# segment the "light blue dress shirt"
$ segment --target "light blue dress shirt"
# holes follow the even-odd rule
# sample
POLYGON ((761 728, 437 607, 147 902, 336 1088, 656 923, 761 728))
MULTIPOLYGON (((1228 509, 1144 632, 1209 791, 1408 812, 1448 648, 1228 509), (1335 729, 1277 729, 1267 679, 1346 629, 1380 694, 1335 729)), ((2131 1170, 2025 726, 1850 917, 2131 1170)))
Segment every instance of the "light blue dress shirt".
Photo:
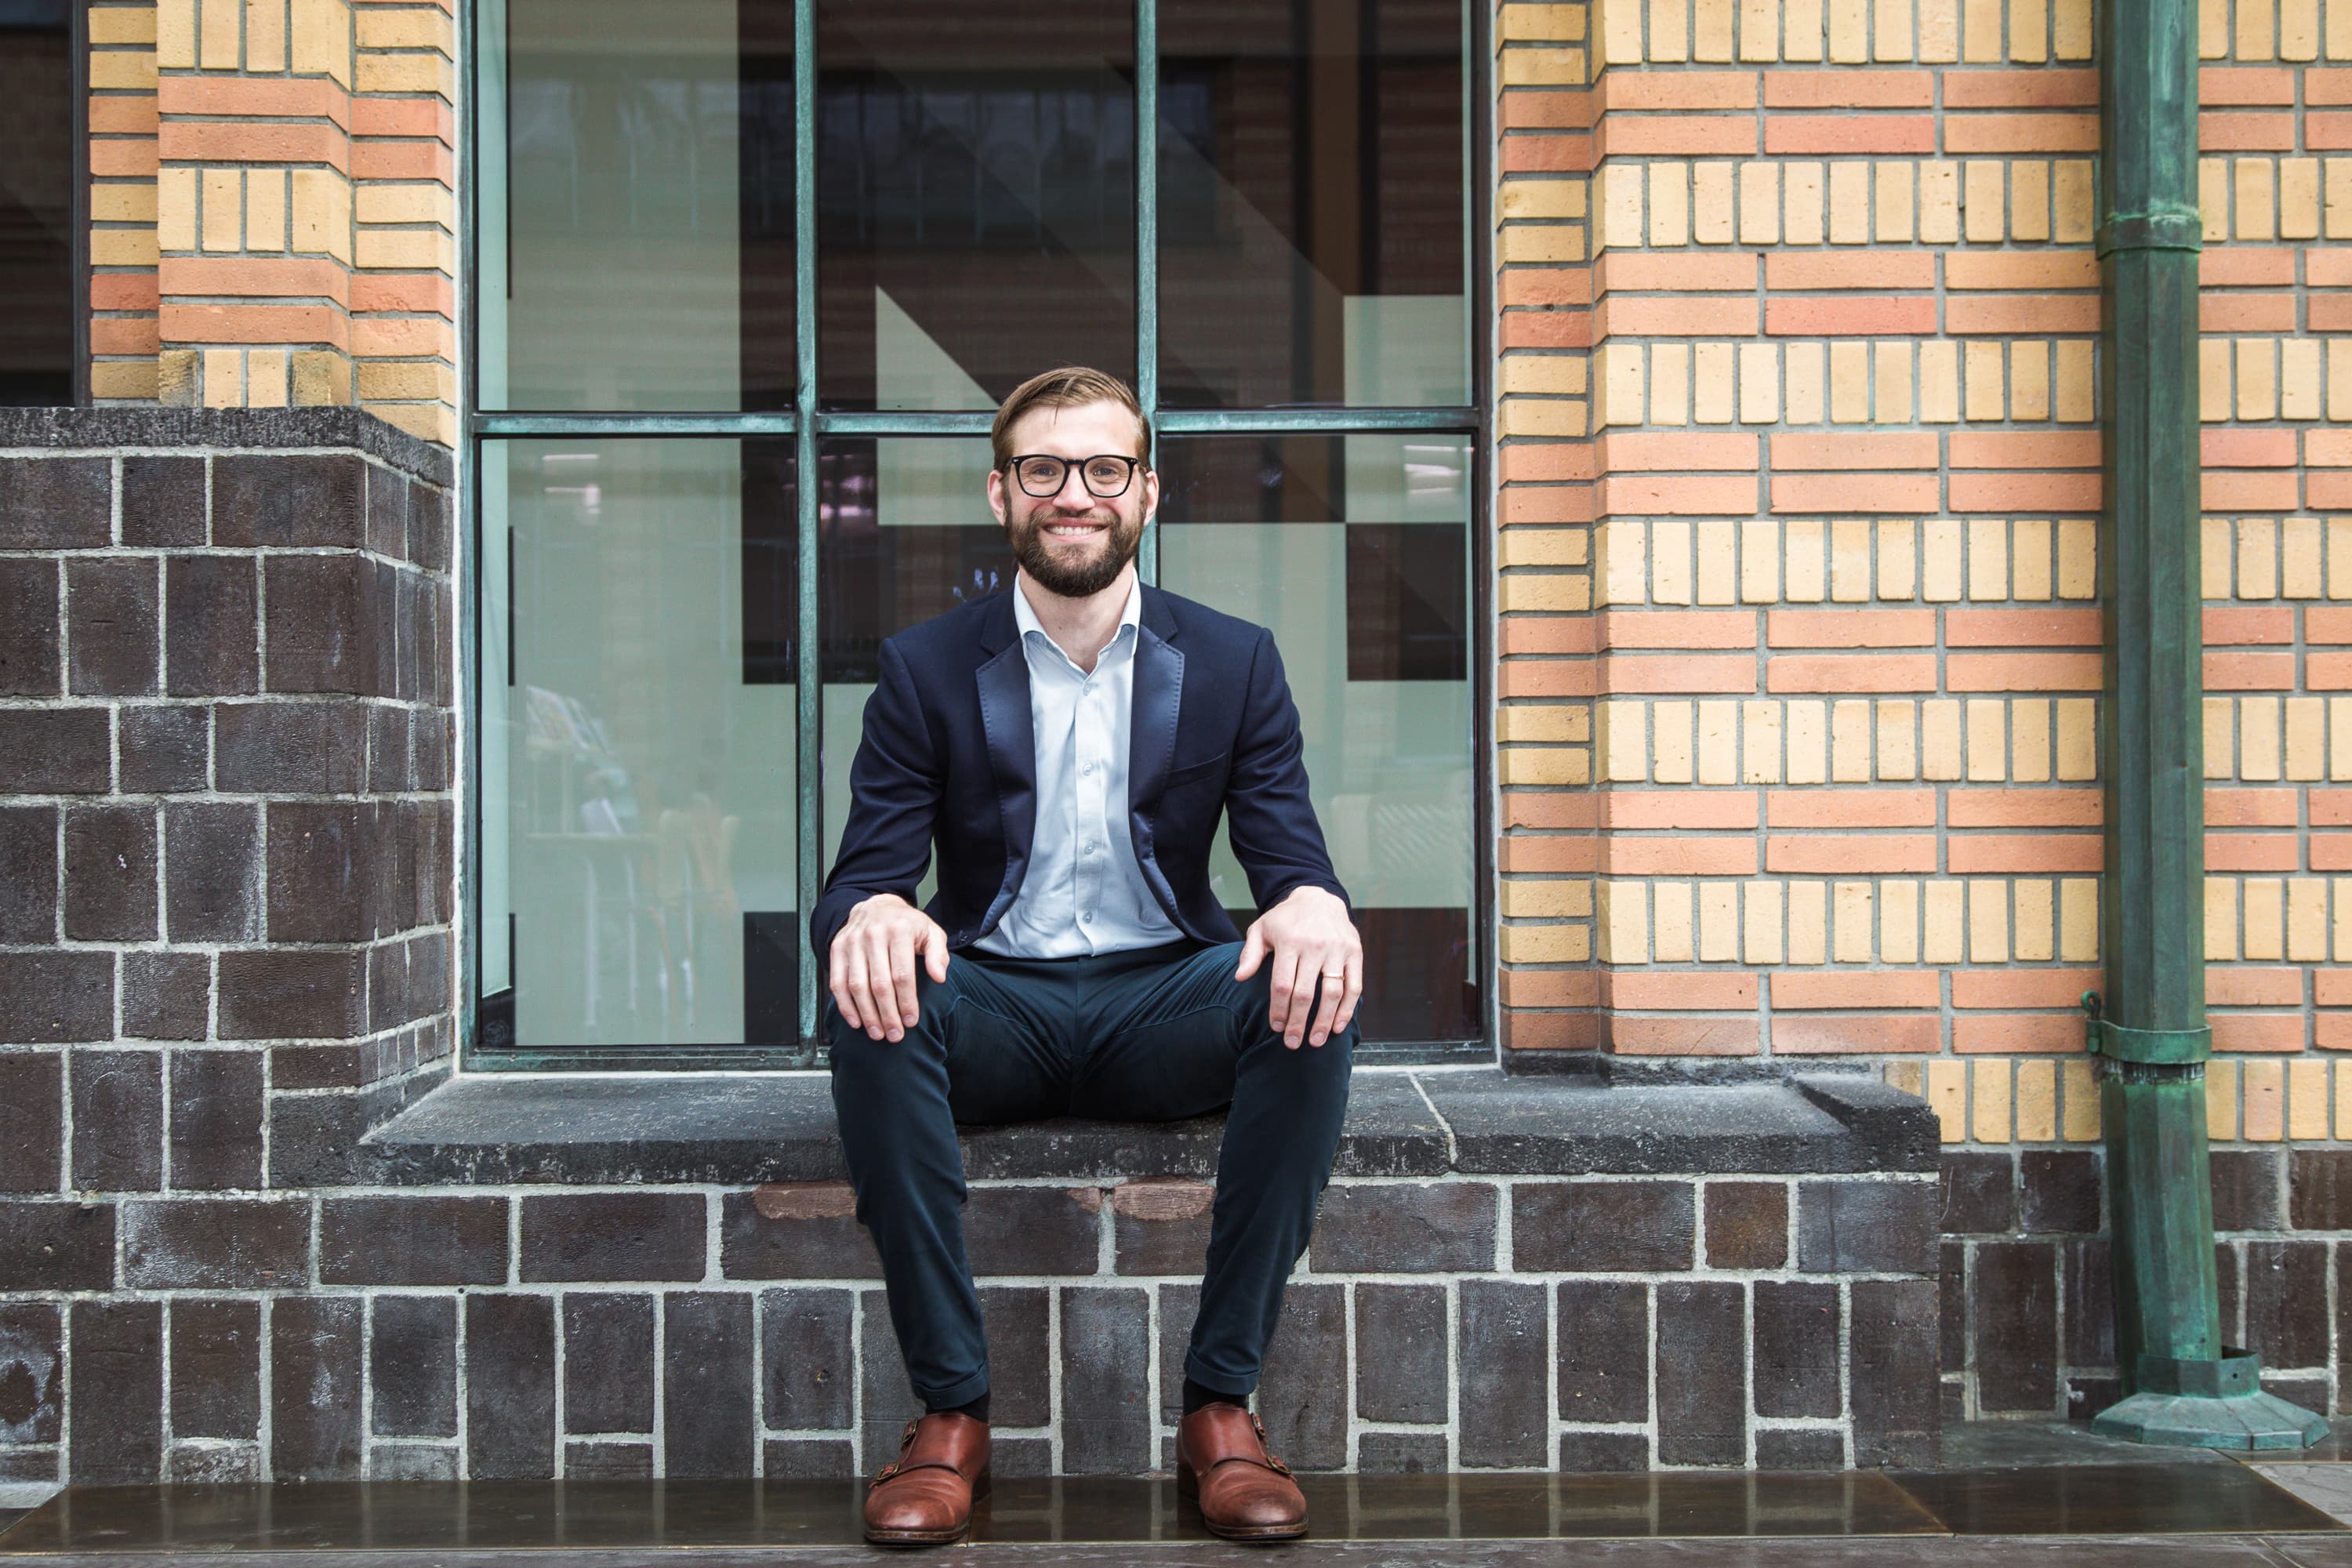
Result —
POLYGON ((1173 942, 1181 936, 1146 885, 1133 850, 1128 808, 1134 661, 1140 632, 1140 584, 1131 584, 1118 626, 1089 674, 1079 668, 1045 631, 1029 601, 1024 576, 1016 575, 1013 605, 1028 668, 1035 756, 1036 813, 1033 847, 1022 886, 996 928, 973 944, 984 952, 1029 960, 1084 956, 1173 942))

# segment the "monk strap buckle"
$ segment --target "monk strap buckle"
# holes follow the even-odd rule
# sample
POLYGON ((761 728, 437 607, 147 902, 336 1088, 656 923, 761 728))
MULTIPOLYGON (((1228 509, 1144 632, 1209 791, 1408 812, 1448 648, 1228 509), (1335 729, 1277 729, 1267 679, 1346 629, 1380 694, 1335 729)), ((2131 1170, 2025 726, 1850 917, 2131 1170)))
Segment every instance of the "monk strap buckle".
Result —
POLYGON ((899 1471, 899 1465, 894 1461, 882 1468, 874 1477, 870 1486, 878 1487, 899 1471))

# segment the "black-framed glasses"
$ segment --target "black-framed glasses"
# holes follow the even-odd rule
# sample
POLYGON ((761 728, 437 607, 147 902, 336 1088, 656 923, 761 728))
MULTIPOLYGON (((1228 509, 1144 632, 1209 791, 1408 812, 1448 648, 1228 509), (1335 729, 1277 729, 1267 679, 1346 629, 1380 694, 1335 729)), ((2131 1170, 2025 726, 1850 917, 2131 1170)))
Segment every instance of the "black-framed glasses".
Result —
MULTIPOLYGON (((1095 499, 1116 499, 1126 492, 1143 459, 1123 454, 1103 454, 1076 460, 1085 488, 1095 499)), ((1033 498, 1046 499, 1059 494, 1066 483, 1074 460, 1049 455, 1015 456, 1007 466, 1024 492, 1033 498)))

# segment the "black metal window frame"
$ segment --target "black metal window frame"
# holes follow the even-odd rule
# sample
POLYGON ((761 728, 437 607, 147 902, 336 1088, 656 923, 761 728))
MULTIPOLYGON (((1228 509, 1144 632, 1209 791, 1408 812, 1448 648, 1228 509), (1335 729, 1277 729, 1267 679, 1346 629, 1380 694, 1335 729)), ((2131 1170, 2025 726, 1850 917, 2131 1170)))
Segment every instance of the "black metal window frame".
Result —
MULTIPOLYGON (((482 1044, 481 774, 482 510, 480 447, 485 439, 572 437, 597 438, 758 437, 794 439, 798 595, 795 674, 797 920, 805 922, 824 884, 817 451, 825 437, 986 437, 993 412, 826 411, 817 398, 816 0, 793 0, 795 389, 792 408, 755 412, 586 413, 480 410, 478 392, 479 121, 476 100, 478 7, 461 6, 461 204, 464 224, 459 328, 466 350, 462 370, 460 654, 465 755, 461 883, 460 1060, 469 1071, 803 1069, 822 1066, 823 979, 806 940, 798 941, 798 1046, 492 1047, 482 1044)), ((1494 1060, 1498 1037, 1492 744, 1494 616, 1492 535, 1495 347, 1489 193, 1493 186, 1492 19, 1481 0, 1465 0, 1464 251, 1469 300, 1469 405, 1432 407, 1162 408, 1158 393, 1159 0, 1135 0, 1137 394, 1158 438, 1162 436, 1423 434, 1471 438, 1469 664, 1472 701, 1473 854, 1471 921, 1480 967, 1480 1039, 1367 1044, 1358 1057, 1365 1065, 1494 1060)), ((1144 583, 1158 583, 1158 528, 1146 531, 1137 564, 1144 583)))

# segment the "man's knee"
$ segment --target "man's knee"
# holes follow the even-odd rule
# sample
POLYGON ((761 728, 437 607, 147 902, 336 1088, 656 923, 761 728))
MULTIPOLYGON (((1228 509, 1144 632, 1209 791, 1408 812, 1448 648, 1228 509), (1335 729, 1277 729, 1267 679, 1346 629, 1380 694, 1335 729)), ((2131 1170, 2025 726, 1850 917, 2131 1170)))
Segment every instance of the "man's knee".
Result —
MULTIPOLYGON (((865 1028, 851 1026, 829 999, 820 1026, 829 1047, 831 1071, 835 1082, 846 1081, 862 1084, 886 1082, 903 1074, 928 1043, 926 1030, 905 1030, 900 1039, 873 1038, 865 1028)), ((924 1004, 927 1012, 931 1001, 926 996, 924 1004)))
MULTIPOLYGON (((1272 1020, 1273 982, 1270 963, 1262 963, 1257 971, 1244 980, 1231 983, 1235 989, 1236 1016, 1242 1027, 1244 1047, 1268 1042, 1279 1047, 1288 1030, 1275 1026, 1272 1020)), ((1344 1062, 1360 1036, 1359 1022, 1352 1018, 1344 1029, 1332 1029, 1320 1047, 1309 1047, 1306 1042, 1324 1007, 1323 989, 1310 975, 1300 982, 1300 989, 1292 998, 1292 1007, 1307 1009, 1301 1030, 1300 1049, 1328 1050, 1339 1046, 1339 1056, 1344 1062)))

